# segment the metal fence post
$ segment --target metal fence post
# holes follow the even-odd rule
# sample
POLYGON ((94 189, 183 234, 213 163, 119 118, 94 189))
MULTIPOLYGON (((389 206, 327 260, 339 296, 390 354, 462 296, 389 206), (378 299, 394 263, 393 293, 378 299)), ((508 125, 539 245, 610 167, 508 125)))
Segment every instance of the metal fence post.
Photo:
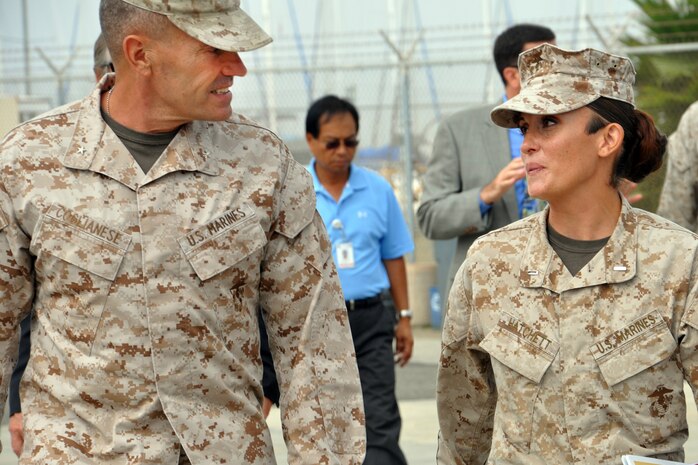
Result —
MULTIPOLYGON (((407 53, 402 53, 384 31, 379 31, 382 37, 397 56, 399 61, 401 78, 400 92, 401 96, 401 108, 403 127, 403 135, 402 144, 404 153, 402 158, 403 172, 403 190, 402 194, 407 222, 411 236, 415 237, 414 204, 412 186, 413 182, 413 178, 412 174, 413 170, 412 158, 414 153, 413 148, 413 141, 411 111, 410 96, 410 61, 417 44, 421 41, 424 31, 420 31, 419 35, 412 43, 407 53)), ((414 254, 409 254, 408 259, 409 262, 415 262, 414 254)))

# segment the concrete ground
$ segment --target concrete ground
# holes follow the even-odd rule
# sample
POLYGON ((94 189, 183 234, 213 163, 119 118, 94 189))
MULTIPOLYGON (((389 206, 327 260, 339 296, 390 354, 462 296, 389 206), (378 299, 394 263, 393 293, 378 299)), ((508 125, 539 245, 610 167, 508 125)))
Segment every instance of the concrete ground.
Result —
MULTIPOLYGON (((406 367, 397 369, 397 391, 403 422, 401 445, 410 465, 435 465, 436 443, 438 429, 435 400, 435 381, 436 369, 440 348, 439 331, 426 329, 415 329, 415 349, 413 359, 406 367)), ((686 444, 686 462, 691 463, 698 463, 698 421, 698 413, 692 397, 687 389, 686 395, 689 400, 689 428, 692 435, 686 444)), ((274 441, 278 465, 286 464, 286 450, 282 438, 278 410, 272 410, 268 422, 274 441)), ((0 437, 4 449, 0 454, 0 465, 14 465, 18 463, 10 448, 6 418, 0 427, 0 437)))

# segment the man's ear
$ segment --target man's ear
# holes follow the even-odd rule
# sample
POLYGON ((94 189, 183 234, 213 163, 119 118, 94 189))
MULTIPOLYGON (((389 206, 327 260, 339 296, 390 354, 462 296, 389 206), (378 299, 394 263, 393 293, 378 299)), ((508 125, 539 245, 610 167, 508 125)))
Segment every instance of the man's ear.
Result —
POLYGON ((124 59, 131 68, 141 73, 150 73, 151 64, 149 55, 146 51, 146 47, 145 43, 148 38, 138 35, 130 35, 125 37, 122 43, 122 46, 124 54, 124 59))
POLYGON ((621 151, 624 138, 624 129, 619 123, 610 123, 599 130, 600 135, 599 156, 606 157, 616 154, 621 151))
POLYGON ((520 76, 518 68, 511 66, 505 67, 502 71, 503 76, 507 87, 511 87, 517 90, 517 93, 520 86, 520 76))

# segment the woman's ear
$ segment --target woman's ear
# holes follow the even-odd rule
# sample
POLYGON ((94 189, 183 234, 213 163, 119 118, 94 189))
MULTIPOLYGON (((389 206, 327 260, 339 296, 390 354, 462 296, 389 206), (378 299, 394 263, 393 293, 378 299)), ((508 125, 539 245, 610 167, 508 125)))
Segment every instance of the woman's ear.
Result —
POLYGON ((599 156, 604 157, 604 158, 619 153, 622 148, 624 137, 624 129, 619 123, 610 123, 599 130, 600 139, 599 152, 599 156))

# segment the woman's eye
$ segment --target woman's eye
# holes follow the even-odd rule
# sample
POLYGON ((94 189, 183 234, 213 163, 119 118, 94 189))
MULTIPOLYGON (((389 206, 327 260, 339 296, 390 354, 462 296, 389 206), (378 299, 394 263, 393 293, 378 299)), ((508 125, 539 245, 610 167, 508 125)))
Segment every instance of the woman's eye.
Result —
POLYGON ((521 133, 521 134, 525 135, 528 129, 528 127, 526 126, 519 126, 518 130, 519 129, 521 133))
POLYGON ((552 117, 546 117, 542 119, 542 123, 543 127, 549 127, 556 124, 557 122, 558 121, 554 118, 552 117))

